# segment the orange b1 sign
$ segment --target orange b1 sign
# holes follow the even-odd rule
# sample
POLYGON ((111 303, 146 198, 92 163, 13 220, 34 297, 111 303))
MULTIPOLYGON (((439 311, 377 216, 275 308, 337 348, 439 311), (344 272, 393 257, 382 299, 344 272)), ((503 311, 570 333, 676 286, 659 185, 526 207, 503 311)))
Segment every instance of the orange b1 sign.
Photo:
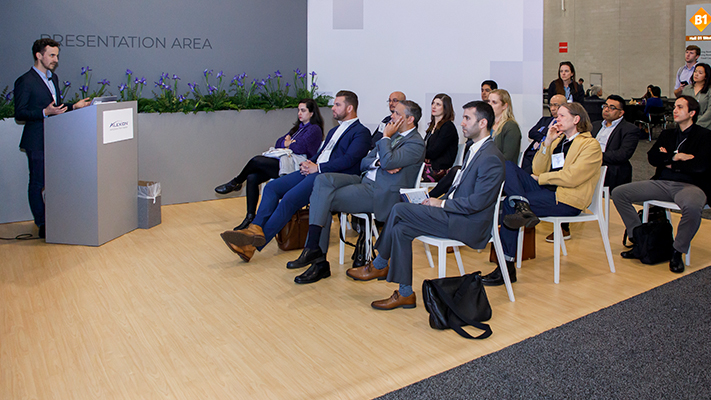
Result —
POLYGON ((568 42, 559 42, 559 53, 567 53, 568 51, 568 42))
POLYGON ((699 10, 691 17, 690 22, 702 33, 706 27, 711 23, 711 17, 703 8, 699 8, 699 10))

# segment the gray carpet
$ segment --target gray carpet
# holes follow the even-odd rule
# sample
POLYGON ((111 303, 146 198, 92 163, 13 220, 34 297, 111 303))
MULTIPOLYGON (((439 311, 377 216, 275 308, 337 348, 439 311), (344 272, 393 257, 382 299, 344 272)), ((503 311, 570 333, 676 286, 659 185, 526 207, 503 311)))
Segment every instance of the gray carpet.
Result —
MULTIPOLYGON (((711 271, 708 267, 647 292, 458 367, 385 395, 380 399, 539 399, 711 399, 711 271)), ((465 342, 462 344, 475 346, 477 342, 465 342)), ((453 340, 461 340, 453 332, 453 340)))

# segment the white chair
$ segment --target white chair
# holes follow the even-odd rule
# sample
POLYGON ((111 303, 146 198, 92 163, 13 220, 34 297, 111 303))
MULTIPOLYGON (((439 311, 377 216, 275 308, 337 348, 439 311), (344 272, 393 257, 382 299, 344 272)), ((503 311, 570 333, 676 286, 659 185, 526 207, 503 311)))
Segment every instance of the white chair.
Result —
MULTIPOLYGON (((648 200, 643 203, 643 215, 642 222, 644 223, 648 222, 649 209, 650 205, 655 206, 661 207, 666 209, 666 216, 670 223, 672 222, 670 210, 675 210, 680 211, 680 207, 676 203, 657 200, 648 200)), ((690 249, 685 255, 685 262, 686 266, 690 266, 690 249)), ((709 209, 709 205, 705 205, 704 209, 709 209)))
MULTIPOLYGON (((562 247, 563 255, 567 255, 567 250, 563 239, 561 225, 563 223, 571 223, 593 221, 597 221, 599 226, 611 273, 615 273, 615 269, 610 246, 608 232, 608 225, 605 218, 605 211, 603 201, 603 194, 604 182, 607 166, 601 166, 600 176, 594 190, 592 202, 588 209, 590 213, 583 212, 576 216, 540 217, 541 221, 549 222, 554 224, 554 283, 559 284, 560 266, 560 255, 562 247)), ((522 250, 523 232, 523 228, 519 230, 517 254, 517 267, 520 268, 522 250)))
MULTIPOLYGON (((376 242, 379 237, 377 229, 375 225, 375 217, 374 213, 357 213, 352 215, 366 221, 365 226, 366 249, 366 253, 368 256, 372 254, 372 247, 373 245, 372 236, 375 236, 376 242)), ((343 239, 345 237, 346 227, 348 226, 347 217, 347 213, 341 212, 339 218, 340 222, 341 234, 339 238, 339 264, 344 264, 345 243, 343 239)), ((415 180, 414 188, 420 188, 420 180, 426 164, 423 162, 419 170, 419 172, 415 180)))
MULTIPOLYGON (((423 235, 415 238, 417 240, 423 242, 428 261, 431 268, 434 268, 434 264, 431 251, 429 245, 438 246, 438 276, 441 278, 446 276, 446 251, 447 247, 453 247, 460 275, 464 275, 464 270, 459 247, 466 245, 460 241, 423 235)), ((493 243, 497 257, 500 270, 501 270, 508 296, 511 302, 515 301, 511 283, 507 268, 499 235, 498 224, 498 220, 500 201, 497 201, 495 206, 493 223, 490 242, 493 243)), ((502 182, 499 193, 499 199, 503 190, 503 184, 502 182)))

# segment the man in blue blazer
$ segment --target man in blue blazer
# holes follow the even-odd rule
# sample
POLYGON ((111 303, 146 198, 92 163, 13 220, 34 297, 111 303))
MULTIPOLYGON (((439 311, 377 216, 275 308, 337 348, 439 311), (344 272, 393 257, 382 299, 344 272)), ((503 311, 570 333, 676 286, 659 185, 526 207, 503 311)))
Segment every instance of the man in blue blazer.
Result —
POLYGON ((83 99, 73 104, 62 104, 57 75, 53 72, 58 67, 59 43, 49 38, 36 40, 33 44, 32 49, 34 64, 30 70, 17 79, 14 85, 15 113, 16 121, 25 123, 21 140, 20 147, 27 154, 30 174, 28 189, 28 195, 30 207, 35 223, 39 228, 39 236, 44 238, 45 226, 45 208, 42 192, 44 188, 44 119, 74 109, 78 109, 87 105, 89 99, 83 99))
POLYGON ((412 289, 412 241, 416 236, 425 235, 458 240, 473 248, 484 248, 489 241, 494 221, 494 211, 501 185, 504 180, 504 158, 489 136, 494 122, 494 112, 490 105, 482 101, 474 101, 465 104, 462 125, 464 136, 473 140, 473 144, 465 156, 462 168, 454 180, 452 186, 442 199, 430 198, 421 204, 399 203, 394 206, 376 246, 380 253, 372 262, 362 267, 348 269, 347 275, 356 280, 386 279, 390 282, 396 282, 400 285, 390 298, 372 302, 371 306, 376 309, 387 310, 401 307, 413 309, 416 305, 416 296, 412 289))
POLYGON ((334 118, 340 125, 330 130, 317 154, 309 160, 302 163, 299 170, 270 182, 264 188, 261 202, 254 220, 246 229, 224 231, 221 236, 230 249, 241 257, 245 262, 249 262, 256 249, 261 250, 286 224, 297 210, 308 204, 315 178, 321 173, 338 172, 349 174, 358 174, 361 160, 367 153, 370 147, 371 134, 369 130, 359 122, 357 115, 358 97, 354 92, 342 90, 337 93, 332 109, 334 118))
POLYGON ((422 135, 416 130, 423 111, 415 102, 404 100, 397 103, 390 122, 383 129, 383 137, 377 142, 376 146, 362 161, 360 167, 362 177, 347 174, 331 173, 323 174, 316 178, 310 200, 309 230, 306 245, 298 259, 287 263, 287 269, 301 268, 313 264, 308 270, 295 278, 295 282, 301 284, 312 283, 330 276, 330 265, 326 259, 329 243, 332 212, 361 213, 374 213, 377 220, 386 221, 393 206, 400 201, 400 189, 413 187, 420 179, 419 173, 425 156, 425 145, 422 135))

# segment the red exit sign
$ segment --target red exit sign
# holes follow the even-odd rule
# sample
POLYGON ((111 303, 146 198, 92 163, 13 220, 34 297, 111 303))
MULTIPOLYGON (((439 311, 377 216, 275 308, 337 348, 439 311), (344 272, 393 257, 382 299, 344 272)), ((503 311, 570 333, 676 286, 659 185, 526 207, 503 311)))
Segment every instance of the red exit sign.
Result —
POLYGON ((568 51, 568 42, 559 42, 559 53, 567 53, 568 51))

